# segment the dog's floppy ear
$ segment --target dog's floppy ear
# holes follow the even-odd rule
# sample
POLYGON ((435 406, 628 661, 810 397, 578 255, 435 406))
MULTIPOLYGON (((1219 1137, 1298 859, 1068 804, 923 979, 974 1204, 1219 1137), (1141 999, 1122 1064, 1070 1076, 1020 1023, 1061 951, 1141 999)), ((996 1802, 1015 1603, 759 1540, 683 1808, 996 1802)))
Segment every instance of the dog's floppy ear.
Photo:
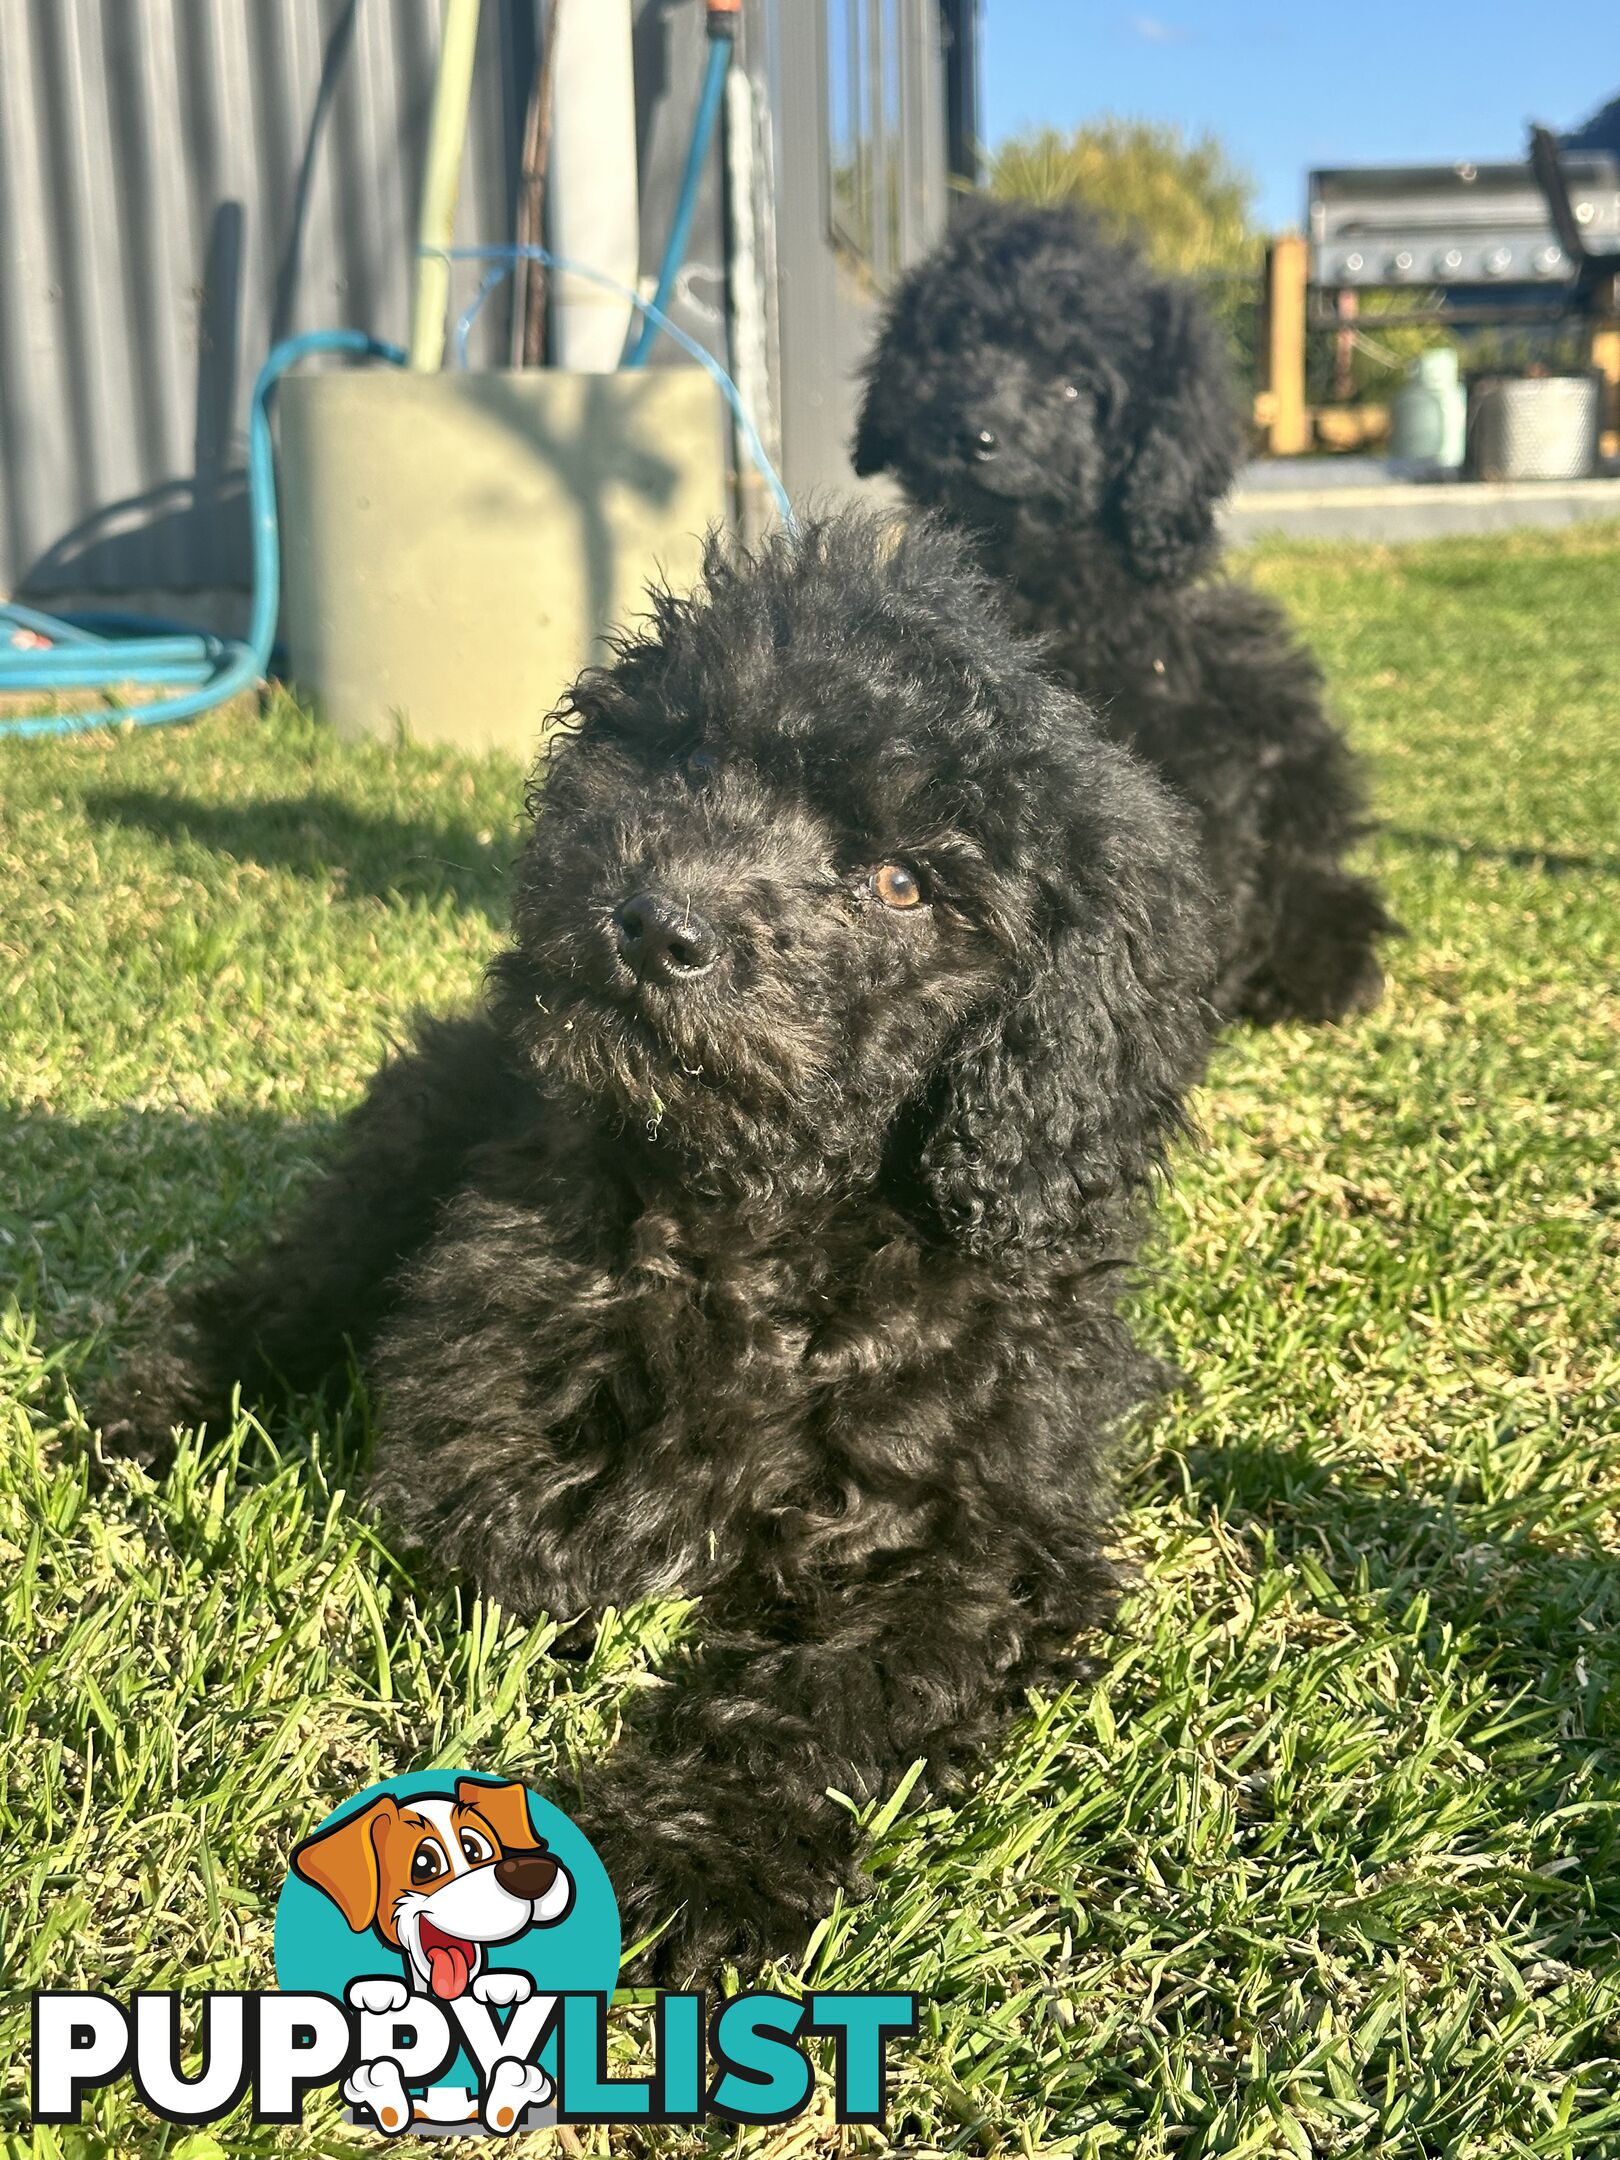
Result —
MULTIPOLYGON (((1212 906, 1200 875, 1191 824, 1158 783, 1122 751, 1093 742, 1101 814, 1088 819, 1079 804, 1070 831, 1069 876, 1058 861, 1038 879, 1036 920, 1002 995, 957 1041, 937 1072, 925 1103, 919 1167, 932 1214, 954 1243, 980 1256, 1052 1247, 1106 1229, 1109 1216, 1159 1169, 1167 1142, 1185 1125, 1184 1096, 1201 1071, 1209 1043, 1212 906)), ((1077 707, 1074 725, 1089 729, 1089 718, 1077 707)))
POLYGON ((903 424, 899 409, 900 400, 881 365, 886 341, 881 342, 869 365, 852 451, 853 469, 857 477, 868 477, 888 470, 899 454, 903 424))
POLYGON ((538 1841, 529 1816, 527 1789, 518 1782, 487 1783, 461 1777, 456 1783, 455 1796, 459 1807, 475 1809, 495 1832, 503 1852, 519 1852, 533 1849, 538 1841))
POLYGON ((1194 572, 1214 538, 1216 504, 1232 483, 1243 449, 1224 335, 1192 289, 1165 283, 1151 295, 1152 339, 1149 364, 1136 382, 1123 419, 1128 447, 1105 512, 1114 536, 1138 576, 1149 583, 1175 583, 1194 572))
POLYGON ((397 1803, 386 1794, 361 1811, 298 1845, 291 1858, 294 1872, 332 1899, 353 1931, 362 1932, 375 1922, 381 1896, 376 1832, 399 1816, 397 1803))
POLYGON ((930 305, 938 302, 939 254, 903 278, 891 293, 878 324, 877 335, 862 367, 864 387, 852 450, 853 469, 858 478, 900 468, 918 401, 931 369, 939 365, 929 319, 930 305))

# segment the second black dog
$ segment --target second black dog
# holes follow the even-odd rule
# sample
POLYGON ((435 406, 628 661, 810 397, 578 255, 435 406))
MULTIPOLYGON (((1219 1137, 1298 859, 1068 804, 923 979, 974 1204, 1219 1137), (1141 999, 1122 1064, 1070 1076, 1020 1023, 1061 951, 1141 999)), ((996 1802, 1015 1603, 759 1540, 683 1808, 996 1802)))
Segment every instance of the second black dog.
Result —
POLYGON ((1088 220, 1069 212, 982 203, 896 291, 872 357, 855 450, 857 472, 893 471, 915 502, 943 513, 969 534, 1012 598, 1020 624, 1045 640, 1050 660, 1120 739, 1151 761, 1198 812, 1208 872, 1227 911, 1217 1003, 1226 1015, 1327 1020, 1375 1004, 1383 988, 1377 945, 1394 927, 1372 882, 1344 866, 1365 825, 1361 790, 1345 740, 1324 710, 1320 672, 1277 608, 1258 592, 1206 574, 1217 556, 1215 509, 1239 465, 1241 439, 1223 337, 1190 286, 1154 274, 1133 250, 1107 242, 1088 220))

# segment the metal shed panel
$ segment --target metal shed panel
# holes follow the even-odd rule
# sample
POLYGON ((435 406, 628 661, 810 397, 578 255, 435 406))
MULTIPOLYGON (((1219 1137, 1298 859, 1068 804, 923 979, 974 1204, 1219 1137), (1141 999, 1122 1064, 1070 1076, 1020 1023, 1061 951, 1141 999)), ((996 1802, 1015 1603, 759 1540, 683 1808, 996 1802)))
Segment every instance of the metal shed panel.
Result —
MULTIPOLYGON (((0 592, 220 587, 245 584, 250 570, 240 483, 247 400, 255 370, 273 341, 299 330, 348 324, 402 341, 407 325, 416 207, 438 35, 439 0, 0 0, 0 592)), ((509 239, 535 37, 535 0, 495 0, 484 12, 458 236, 468 242, 509 239)), ((506 295, 485 309, 472 345, 475 363, 499 364, 510 334, 506 295)))

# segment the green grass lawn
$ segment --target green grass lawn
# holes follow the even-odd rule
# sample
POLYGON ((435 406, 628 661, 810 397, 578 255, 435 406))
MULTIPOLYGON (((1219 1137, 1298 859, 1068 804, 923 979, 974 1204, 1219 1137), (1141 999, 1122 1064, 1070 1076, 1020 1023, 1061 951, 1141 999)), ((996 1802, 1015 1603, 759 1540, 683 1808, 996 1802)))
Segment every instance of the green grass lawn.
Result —
MULTIPOLYGON (((963 1807, 883 1828, 875 1902, 837 1914, 812 1955, 825 1984, 910 1986, 925 1999, 919 2039, 893 2050, 890 2138, 903 2151, 1160 2155, 1620 2155, 1620 1348, 1620 528, 1412 548, 1263 551, 1254 571, 1309 626, 1373 776, 1384 827, 1375 856, 1407 928, 1385 1007, 1344 1030, 1234 1034, 1201 1101, 1207 1146, 1182 1156, 1143 1325, 1199 1386, 1127 1454, 1123 1539, 1141 1575, 1096 1685, 1038 1703, 963 1807)), ((267 1986, 272 1910, 293 1839, 360 1783, 440 1761, 538 1773, 610 1740, 618 1708, 681 1623, 675 1607, 620 1615, 587 1663, 553 1661, 550 1638, 400 1568, 351 1504, 357 1434, 341 1410, 188 1453, 161 1485, 122 1465, 93 1493, 77 1396, 169 1274, 252 1230, 318 1147, 411 1007, 466 998, 499 931, 517 770, 425 752, 340 748, 289 708, 168 733, 0 751, 0 1285, 16 1295, 0 1327, 0 1910, 10 2007, 0 2039, 0 2107, 18 2153, 340 2151, 355 2142, 328 2106, 303 2131, 164 2132, 119 2094, 94 2132, 26 2132, 26 1989, 267 1986)), ((744 2144, 780 2156, 884 2148, 877 2132, 836 2131, 829 2106, 744 2144)), ((660 2150, 728 2149, 719 2126, 661 2134, 660 2150)))

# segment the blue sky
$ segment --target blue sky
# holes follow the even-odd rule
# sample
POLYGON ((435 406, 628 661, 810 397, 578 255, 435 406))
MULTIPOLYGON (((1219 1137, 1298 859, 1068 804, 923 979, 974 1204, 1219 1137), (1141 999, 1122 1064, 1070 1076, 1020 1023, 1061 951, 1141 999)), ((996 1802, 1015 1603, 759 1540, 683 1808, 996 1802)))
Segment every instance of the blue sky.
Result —
POLYGON ((1259 183, 1259 218, 1271 229, 1302 223, 1305 170, 1314 165, 1521 157, 1529 118, 1568 128, 1620 90, 1620 8, 1606 0, 1360 0, 1358 5, 1221 5, 1218 0, 1146 0, 1140 9, 1110 6, 1107 0, 984 0, 985 136, 990 143, 1028 123, 1069 126, 1105 110, 1178 122, 1192 132, 1214 131, 1259 183))

